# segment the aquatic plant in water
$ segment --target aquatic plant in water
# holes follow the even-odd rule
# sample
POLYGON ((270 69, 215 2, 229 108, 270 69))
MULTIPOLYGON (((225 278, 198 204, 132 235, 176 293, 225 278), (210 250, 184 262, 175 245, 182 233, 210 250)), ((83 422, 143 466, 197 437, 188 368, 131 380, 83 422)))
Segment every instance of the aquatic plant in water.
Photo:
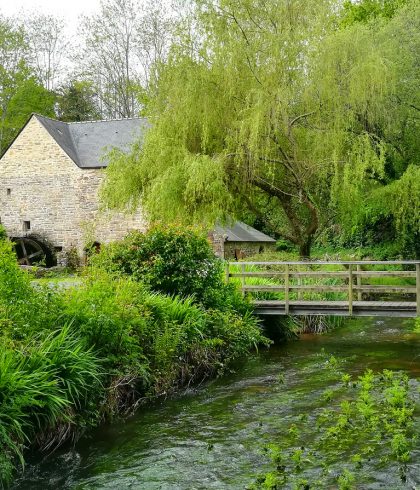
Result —
POLYGON ((408 378, 404 373, 387 370, 378 373, 368 370, 356 379, 347 374, 342 374, 338 389, 329 389, 321 397, 322 405, 314 414, 311 420, 307 421, 302 417, 292 424, 282 438, 281 445, 277 443, 268 444, 264 449, 274 466, 271 471, 258 477, 251 489, 264 488, 273 490, 283 488, 310 489, 323 489, 332 486, 341 490, 357 488, 359 484, 371 482, 373 473, 382 467, 395 467, 396 476, 404 483, 407 479, 407 472, 411 459, 411 451, 415 442, 413 427, 414 402, 410 395, 408 378))

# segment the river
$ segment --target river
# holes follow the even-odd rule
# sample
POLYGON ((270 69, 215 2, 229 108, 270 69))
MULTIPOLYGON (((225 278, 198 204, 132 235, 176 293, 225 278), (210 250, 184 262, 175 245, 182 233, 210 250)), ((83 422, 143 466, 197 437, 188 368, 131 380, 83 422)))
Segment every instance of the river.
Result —
MULTIPOLYGON (((339 360, 341 369, 353 375, 359 374, 369 367, 375 371, 384 369, 403 370, 408 374, 417 401, 415 430, 420 431, 419 389, 420 385, 420 334, 413 333, 414 321, 384 318, 379 319, 349 320, 341 327, 325 335, 303 335, 300 340, 273 347, 251 356, 236 368, 235 372, 196 388, 190 389, 178 396, 141 409, 129 419, 100 428, 82 439, 72 448, 63 448, 42 461, 30 461, 23 476, 14 485, 14 489, 142 489, 147 490, 244 489, 254 481, 257 474, 271 468, 261 447, 268 442, 281 442, 281 433, 302 414, 310 415, 315 411, 322 393, 337 382, 326 365, 331 355, 339 360)), ((420 488, 420 436, 407 472, 407 483, 401 482, 394 468, 371 469, 371 483, 358 488, 395 490, 420 488)))

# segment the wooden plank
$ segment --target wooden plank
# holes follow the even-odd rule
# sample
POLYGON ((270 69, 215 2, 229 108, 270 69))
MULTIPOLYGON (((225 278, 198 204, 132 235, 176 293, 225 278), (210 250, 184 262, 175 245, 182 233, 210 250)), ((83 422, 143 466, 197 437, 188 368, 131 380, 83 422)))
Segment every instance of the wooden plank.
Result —
POLYGON ((279 291, 284 291, 285 289, 286 288, 282 285, 276 286, 263 286, 245 285, 247 286, 242 286, 242 289, 245 291, 263 292, 267 292, 274 291, 272 292, 279 291))
MULTIPOLYGON (((289 278, 308 277, 331 277, 346 278, 349 274, 345 271, 341 272, 337 271, 319 271, 308 271, 306 272, 290 272, 289 278)), ((245 277, 270 277, 283 276, 285 272, 281 271, 264 271, 266 272, 258 271, 253 272, 239 273, 230 273, 230 277, 241 277, 245 274, 245 277)), ((285 267, 290 267, 287 263, 285 267)))
MULTIPOLYGON (((352 305, 362 308, 371 307, 376 308, 381 307, 389 307, 394 308, 405 307, 411 309, 416 310, 416 302, 410 301, 403 302, 385 301, 354 301, 352 305)), ((340 300, 336 301, 322 301, 304 300, 300 301, 294 300, 290 300, 290 306, 316 306, 318 305, 335 306, 347 308, 349 302, 340 300)), ((254 300, 253 304, 257 306, 264 305, 273 305, 273 306, 286 304, 284 300, 254 300)))
POLYGON ((314 286, 305 285, 301 286, 297 285, 290 286, 291 291, 292 290, 299 290, 310 291, 323 292, 321 291, 328 292, 347 292, 349 287, 345 286, 321 285, 312 285, 314 286))
MULTIPOLYGON (((352 273, 356 276, 365 277, 406 277, 404 278, 416 277, 416 272, 414 271, 356 271, 352 273)), ((356 266, 361 268, 361 265, 356 266)))
MULTIPOLYGON (((345 286, 330 286, 326 285, 322 286, 309 286, 289 285, 289 290, 308 291, 322 292, 320 291, 329 292, 347 292, 349 287, 345 286)), ((272 291, 284 291, 285 287, 282 285, 270 286, 248 285, 244 286, 244 290, 257 292, 259 291, 263 292, 272 291)))
POLYGON ((420 316, 420 263, 419 263, 417 264, 416 265, 416 290, 417 308, 417 316, 420 316))
POLYGON ((285 287, 285 312, 287 316, 289 313, 289 267, 290 266, 286 265, 285 272, 285 281, 284 279, 285 287))
POLYGON ((376 293, 374 292, 381 293, 394 293, 398 292, 411 293, 416 293, 416 286, 396 286, 374 285, 369 286, 365 285, 360 287, 356 286, 353 288, 357 291, 367 292, 376 293))
POLYGON ((283 276, 284 272, 283 271, 263 272, 255 271, 255 272, 235 273, 230 273, 230 277, 268 277, 283 276))
POLYGON ((241 267, 242 271, 241 286, 242 284, 242 295, 245 296, 245 292, 246 282, 245 277, 244 275, 246 271, 246 267, 245 263, 242 263, 241 267))
MULTIPOLYGON (((416 278, 416 271, 410 271, 353 271, 353 275, 359 277, 391 277, 416 278)), ((303 272, 290 272, 290 278, 301 277, 330 277, 345 278, 349 276, 347 271, 307 271, 303 272)), ((235 273, 230 273, 229 277, 242 277, 243 274, 246 277, 269 277, 284 276, 284 271, 253 271, 255 272, 235 273)))
MULTIPOLYGON (((306 266, 315 265, 358 265, 356 264, 365 265, 413 265, 420 264, 420 260, 413 260, 399 261, 395 260, 389 261, 375 261, 361 260, 359 261, 273 261, 269 262, 265 261, 239 262, 249 265, 287 265, 302 265, 306 266)), ((238 262, 231 262, 231 264, 238 265, 238 262)))
POLYGON ((353 316, 353 274, 352 276, 353 269, 353 265, 350 265, 348 271, 349 275, 348 284, 348 302, 349 316, 353 316))

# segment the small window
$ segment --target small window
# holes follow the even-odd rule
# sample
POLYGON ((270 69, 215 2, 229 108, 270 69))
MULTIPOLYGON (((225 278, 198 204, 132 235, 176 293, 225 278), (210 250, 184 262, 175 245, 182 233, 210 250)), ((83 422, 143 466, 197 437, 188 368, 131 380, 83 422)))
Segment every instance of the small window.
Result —
POLYGON ((7 196, 10 196, 11 194, 11 188, 7 188, 7 196))
POLYGON ((57 252, 61 252, 63 251, 63 247, 61 246, 58 246, 54 247, 54 250, 57 252))
POLYGON ((24 231, 29 231, 31 229, 31 225, 30 221, 24 221, 23 224, 24 231))

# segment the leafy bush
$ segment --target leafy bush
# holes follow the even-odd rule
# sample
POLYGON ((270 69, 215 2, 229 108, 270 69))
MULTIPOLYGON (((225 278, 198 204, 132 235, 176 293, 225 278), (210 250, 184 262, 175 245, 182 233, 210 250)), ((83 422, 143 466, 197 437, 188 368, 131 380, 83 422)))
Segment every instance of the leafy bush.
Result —
POLYGON ((180 229, 173 227, 164 227, 156 226, 146 233, 133 233, 124 240, 104 247, 100 254, 92 258, 93 263, 109 271, 123 273, 149 285, 153 290, 171 295, 192 296, 207 306, 215 306, 230 289, 225 291, 222 274, 223 266, 221 261, 215 255, 207 239, 191 229, 180 229))
POLYGON ((30 276, 19 268, 12 245, 9 241, 0 241, 0 328, 0 335, 7 333, 11 338, 22 339, 42 329, 51 329, 57 327, 56 322, 62 306, 60 296, 48 287, 32 287, 30 276))
POLYGON ((144 361, 142 353, 143 349, 141 344, 142 334, 146 329, 148 312, 144 306, 145 289, 143 285, 127 278, 115 278, 104 272, 94 270, 82 285, 67 292, 63 313, 68 320, 72 322, 73 328, 84 338, 88 345, 94 348, 106 361, 108 370, 118 372, 122 370, 137 369, 144 361))
POLYGON ((248 313, 243 315, 233 311, 208 310, 194 302, 192 297, 169 296, 150 291, 142 284, 129 277, 114 275, 93 269, 83 286, 68 292, 64 314, 66 318, 72 319, 73 327, 85 340, 88 346, 93 347, 103 358, 109 373, 118 376, 131 376, 133 387, 143 393, 147 390, 154 393, 172 388, 185 379, 186 373, 194 365, 202 364, 203 359, 199 357, 213 358, 214 366, 207 365, 208 371, 221 370, 225 364, 257 345, 266 341, 260 330, 256 319, 248 313))
POLYGON ((5 240, 7 238, 7 234, 5 228, 0 223, 0 240, 5 240))

